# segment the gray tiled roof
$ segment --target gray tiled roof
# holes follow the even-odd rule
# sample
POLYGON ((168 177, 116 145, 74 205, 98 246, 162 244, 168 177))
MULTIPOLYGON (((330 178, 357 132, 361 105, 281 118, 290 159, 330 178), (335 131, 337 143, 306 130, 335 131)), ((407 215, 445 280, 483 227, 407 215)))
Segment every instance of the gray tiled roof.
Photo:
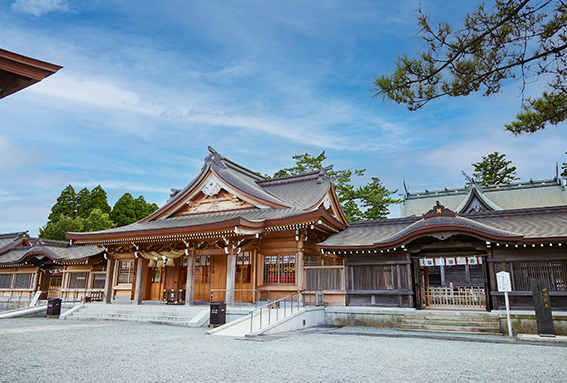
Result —
MULTIPOLYGON (((561 179, 527 182, 517 182, 509 184, 477 187, 480 195, 491 204, 505 210, 559 206, 567 205, 567 188, 561 179)), ((451 189, 413 193, 407 195, 405 201, 400 204, 400 212, 402 217, 423 214, 438 201, 447 208, 457 212, 468 198, 472 189, 470 182, 465 188, 451 189)))
POLYGON ((224 164, 225 162, 226 167, 222 167, 217 163, 213 161, 212 166, 217 173, 227 182, 237 188, 247 193, 279 205, 286 205, 285 202, 272 195, 259 186, 256 181, 262 180, 264 178, 255 174, 251 174, 230 161, 225 159, 224 164))
POLYGON ((330 187, 331 182, 328 178, 318 183, 314 180, 300 182, 286 183, 277 185, 265 186, 265 190, 276 196, 289 205, 302 210, 310 208, 313 206, 324 197, 330 187))
MULTIPOLYGON (((168 208, 176 203, 178 199, 185 198, 186 193, 202 180, 205 173, 211 168, 229 184, 242 191, 259 199, 267 201, 283 207, 273 208, 253 208, 229 210, 216 212, 169 216, 165 218, 144 220, 125 226, 107 230, 85 233, 69 233, 75 235, 111 234, 177 228, 189 228, 212 224, 217 224, 240 218, 246 221, 257 222, 295 217, 303 215, 312 210, 313 206, 324 197, 331 185, 328 177, 324 177, 327 167, 321 171, 315 171, 301 175, 269 180, 229 160, 211 149, 211 155, 206 158, 205 165, 201 171, 200 175, 181 191, 176 194, 167 204, 168 208)), ((159 211, 153 214, 159 217, 159 211)))
POLYGON ((419 217, 413 217, 354 223, 344 231, 333 235, 320 245, 333 247, 348 246, 372 246, 393 241, 397 238, 401 238, 410 232, 431 224, 441 223, 441 218, 449 223, 455 224, 459 227, 465 227, 477 230, 492 235, 503 237, 522 236, 524 240, 529 239, 563 238, 567 239, 567 206, 562 207, 531 209, 507 210, 493 212, 464 214, 456 217, 441 217, 426 219, 419 217))
POLYGON ((93 246, 70 246, 65 243, 65 246, 52 245, 24 246, 16 247, 4 254, 0 255, 0 264, 9 264, 18 263, 24 260, 29 255, 39 253, 46 256, 55 261, 67 262, 77 260, 81 260, 104 253, 104 249, 93 246))
POLYGON ((23 236, 27 233, 25 232, 18 232, 14 233, 0 234, 0 254, 1 254, 13 248, 19 244, 23 238, 23 236))
POLYGON ((268 220, 288 218, 301 215, 306 213, 305 211, 293 208, 267 209, 250 208, 252 209, 233 210, 204 214, 187 215, 171 217, 147 222, 137 222, 129 225, 102 231, 89 232, 88 234, 113 233, 122 233, 173 228, 193 227, 224 222, 239 218, 252 222, 262 222, 268 220))

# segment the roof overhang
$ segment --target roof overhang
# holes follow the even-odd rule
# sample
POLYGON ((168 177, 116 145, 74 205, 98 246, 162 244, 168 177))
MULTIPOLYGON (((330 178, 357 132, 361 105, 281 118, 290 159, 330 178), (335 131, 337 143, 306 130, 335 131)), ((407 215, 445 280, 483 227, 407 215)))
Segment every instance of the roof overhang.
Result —
POLYGON ((75 244, 100 244, 104 245, 136 242, 173 241, 180 241, 184 239, 231 236, 236 235, 253 235, 268 231, 285 230, 301 226, 307 227, 312 226, 327 232, 337 232, 346 228, 345 224, 339 221, 324 209, 314 211, 303 214, 285 218, 256 221, 247 220, 241 217, 208 224, 168 228, 105 233, 106 232, 92 233, 67 233, 67 237, 75 244))
POLYGON ((0 49, 0 99, 14 93, 42 80, 56 72, 63 67, 24 56, 15 53, 0 49))

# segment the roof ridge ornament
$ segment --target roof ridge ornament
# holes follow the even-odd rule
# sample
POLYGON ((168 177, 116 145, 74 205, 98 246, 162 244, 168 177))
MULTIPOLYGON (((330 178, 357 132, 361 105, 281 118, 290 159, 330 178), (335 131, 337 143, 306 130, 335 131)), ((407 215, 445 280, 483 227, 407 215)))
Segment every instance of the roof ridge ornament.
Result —
POLYGON ((456 213, 440 204, 439 201, 436 201, 436 205, 433 208, 423 215, 423 218, 426 219, 432 218, 440 216, 444 216, 455 217, 456 213))
POLYGON ((210 164, 216 164, 222 168, 225 169, 227 168, 225 163, 223 161, 224 157, 210 146, 208 146, 208 151, 209 149, 210 153, 204 160, 205 164, 203 166, 202 170, 210 164))
POLYGON ((466 185, 465 184, 465 188, 467 191, 471 191, 469 190, 474 187, 482 193, 483 191, 482 185, 476 181, 474 177, 472 177, 468 176, 462 169, 462 173, 466 180, 468 181, 466 185))
POLYGON ((317 184, 320 184, 322 181, 327 179, 330 178, 328 172, 333 169, 333 165, 329 165, 329 166, 319 169, 318 179, 317 180, 317 184))

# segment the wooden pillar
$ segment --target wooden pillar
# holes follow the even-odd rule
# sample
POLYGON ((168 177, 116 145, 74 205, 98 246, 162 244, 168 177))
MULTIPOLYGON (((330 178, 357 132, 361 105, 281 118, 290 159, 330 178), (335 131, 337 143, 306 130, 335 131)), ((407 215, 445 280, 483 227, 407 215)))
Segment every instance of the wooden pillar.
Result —
POLYGON ((301 232, 299 236, 298 246, 296 256, 295 262, 296 276, 295 275, 297 288, 303 291, 304 287, 304 270, 303 266, 304 248, 304 242, 303 237, 301 232))
POLYGON ((145 262, 144 258, 140 257, 137 260, 136 279, 135 283, 134 302, 135 305, 139 305, 142 304, 142 298, 143 294, 142 290, 143 284, 145 266, 145 262))
POLYGON ((195 270, 195 259, 194 250, 191 250, 191 254, 188 257, 187 273, 186 286, 185 305, 193 305, 194 301, 194 292, 195 270))
POLYGON ((106 304, 111 304, 112 296, 112 291, 114 276, 113 278, 114 272, 114 268, 115 262, 113 258, 109 255, 107 255, 108 259, 107 260, 107 270, 105 284, 104 295, 105 293, 104 302, 106 304))
POLYGON ((236 258, 234 249, 231 245, 231 250, 227 257, 227 261, 226 284, 226 291, 225 300, 228 306, 234 306, 234 296, 235 280, 236 258))

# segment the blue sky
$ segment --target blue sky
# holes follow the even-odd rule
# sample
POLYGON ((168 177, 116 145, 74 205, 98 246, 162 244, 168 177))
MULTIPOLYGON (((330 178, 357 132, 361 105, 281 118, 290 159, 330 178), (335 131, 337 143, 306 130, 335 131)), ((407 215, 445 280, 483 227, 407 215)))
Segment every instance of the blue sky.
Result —
MULTIPOLYGON (((324 150, 336 169, 367 169, 366 177, 355 181, 362 184, 377 176, 390 189, 401 189, 404 178, 413 192, 464 186, 461 170, 472 174, 471 163, 494 151, 505 153, 515 166, 521 179, 549 179, 555 176, 555 162, 567 161, 565 125, 517 138, 503 130, 503 124, 511 120, 520 106, 518 83, 507 83, 500 94, 486 99, 479 95, 435 101, 419 112, 409 112, 405 107, 373 98, 373 76, 391 72, 398 54, 416 54, 422 47, 414 14, 419 5, 435 20, 450 20, 457 27, 472 5, 464 2, 428 1, 202 1, 13 0, 0 2, 0 48, 64 66, 58 73, 23 91, 0 100, 0 232, 28 230, 33 236, 46 221, 51 207, 65 185, 72 184, 77 189, 100 185, 107 191, 111 205, 126 191, 161 205, 168 199, 170 188, 182 188, 198 174, 209 145, 227 157, 256 171, 269 174, 294 164, 290 156, 301 153, 317 154, 324 150)), ((542 82, 529 87, 527 94, 541 92, 542 82)))

